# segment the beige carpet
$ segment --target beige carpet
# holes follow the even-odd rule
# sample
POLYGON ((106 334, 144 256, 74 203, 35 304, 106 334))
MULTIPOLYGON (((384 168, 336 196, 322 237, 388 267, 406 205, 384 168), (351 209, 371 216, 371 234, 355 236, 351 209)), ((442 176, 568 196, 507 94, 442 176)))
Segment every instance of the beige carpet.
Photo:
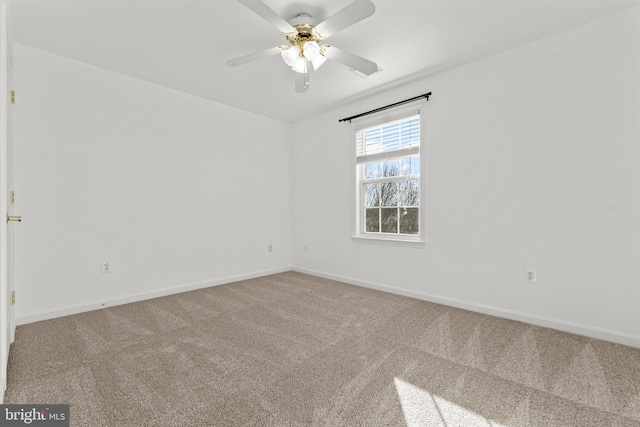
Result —
POLYGON ((309 276, 290 272, 18 327, 10 357, 6 403, 70 403, 72 426, 401 426, 405 425, 449 427, 583 426, 614 427, 640 426, 640 350, 309 276))

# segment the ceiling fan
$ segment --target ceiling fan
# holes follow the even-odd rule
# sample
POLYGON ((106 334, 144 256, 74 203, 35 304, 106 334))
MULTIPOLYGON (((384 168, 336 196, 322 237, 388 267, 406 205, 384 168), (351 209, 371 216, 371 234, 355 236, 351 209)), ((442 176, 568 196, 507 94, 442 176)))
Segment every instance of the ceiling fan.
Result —
POLYGON ((260 0, 237 0, 283 33, 290 44, 273 47, 227 61, 227 65, 232 67, 237 66, 259 59, 280 53, 285 63, 295 71, 295 91, 301 93, 306 92, 309 87, 309 71, 318 70, 327 59, 332 60, 347 66, 350 70, 363 77, 379 71, 377 64, 354 54, 323 42, 338 32, 372 15, 375 11, 375 5, 369 0, 356 0, 321 23, 314 25, 312 16, 307 13, 299 13, 289 23, 260 0))

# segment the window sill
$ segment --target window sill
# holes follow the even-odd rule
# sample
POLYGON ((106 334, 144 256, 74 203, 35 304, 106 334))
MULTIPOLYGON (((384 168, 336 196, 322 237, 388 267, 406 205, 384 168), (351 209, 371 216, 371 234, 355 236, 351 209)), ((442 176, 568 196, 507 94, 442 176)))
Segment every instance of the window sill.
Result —
POLYGON ((421 240, 411 240, 399 238, 375 237, 352 236, 352 240, 357 243, 374 244, 381 245, 398 246, 405 247, 422 248, 426 248, 426 242, 421 240))

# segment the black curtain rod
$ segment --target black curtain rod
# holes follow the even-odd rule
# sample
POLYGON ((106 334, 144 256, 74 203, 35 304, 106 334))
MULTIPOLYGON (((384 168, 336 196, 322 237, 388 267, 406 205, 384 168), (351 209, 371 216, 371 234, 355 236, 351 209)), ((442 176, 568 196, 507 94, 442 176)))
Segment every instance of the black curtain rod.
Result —
POLYGON ((382 111, 393 107, 411 102, 422 98, 426 98, 428 102, 431 92, 425 94, 408 99, 398 102, 366 112, 353 116, 346 118, 340 119, 339 122, 343 122, 347 121, 351 122, 351 120, 364 116, 382 111))

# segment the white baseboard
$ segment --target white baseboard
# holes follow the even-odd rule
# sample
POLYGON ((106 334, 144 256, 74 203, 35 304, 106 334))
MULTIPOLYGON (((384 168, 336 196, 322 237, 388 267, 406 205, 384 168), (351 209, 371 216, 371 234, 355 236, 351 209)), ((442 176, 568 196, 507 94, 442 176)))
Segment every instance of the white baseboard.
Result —
POLYGON ((508 319, 589 337, 634 347, 640 348, 640 336, 633 335, 596 327, 516 311, 444 297, 423 293, 342 276, 331 274, 309 269, 294 267, 293 270, 302 273, 308 274, 359 286, 427 301, 439 304, 508 319))
POLYGON ((85 312, 104 308, 161 297, 195 290, 234 282, 244 280, 280 273, 293 270, 291 266, 279 268, 259 271, 251 273, 226 277, 209 281, 190 284, 135 294, 123 297, 103 301, 99 301, 65 307, 58 309, 43 311, 29 314, 24 316, 16 317, 16 325, 22 325, 85 312))
MULTIPOLYGON (((640 348, 640 337, 607 329, 560 320, 481 304, 413 291, 352 278, 299 267, 282 267, 208 281, 141 293, 115 299, 71 306, 53 310, 34 313, 16 318, 16 324, 21 325, 80 313, 169 295, 265 276, 293 270, 299 272, 364 287, 476 312, 576 334, 630 346, 640 348)), ((0 390, 1 398, 4 390, 0 390)))

